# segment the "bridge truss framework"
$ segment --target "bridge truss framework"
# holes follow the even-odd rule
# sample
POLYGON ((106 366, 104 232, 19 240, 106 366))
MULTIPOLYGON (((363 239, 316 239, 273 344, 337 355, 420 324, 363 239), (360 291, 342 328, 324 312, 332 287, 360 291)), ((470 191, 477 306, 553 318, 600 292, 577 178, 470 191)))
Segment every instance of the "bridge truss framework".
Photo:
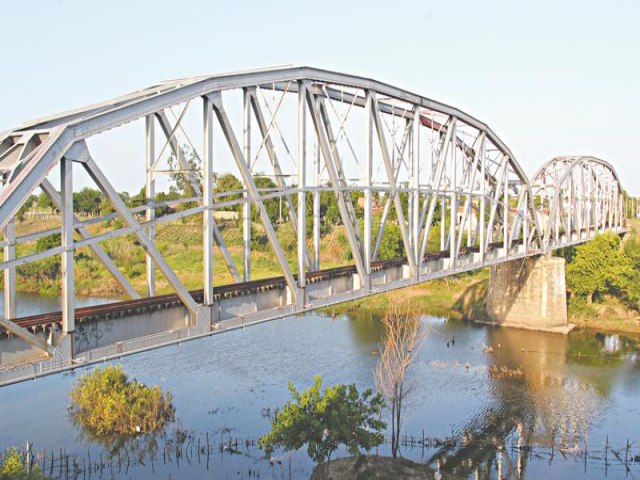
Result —
POLYGON ((506 145, 487 125, 458 109, 377 81, 308 67, 292 67, 174 80, 101 103, 34 121, 0 135, 0 171, 5 183, 0 195, 0 227, 3 231, 5 312, 0 320, 5 329, 52 355, 75 329, 74 251, 87 246, 121 286, 124 295, 135 300, 141 296, 103 247, 105 240, 132 235, 146 252, 146 296, 155 296, 159 271, 189 312, 189 324, 210 331, 214 325, 214 246, 218 247, 230 274, 238 284, 251 281, 251 209, 255 209, 285 282, 291 313, 320 305, 309 298, 307 274, 321 270, 321 194, 334 195, 355 268, 351 294, 340 297, 342 301, 512 259, 541 254, 584 241, 603 231, 625 232, 623 191, 612 165, 593 157, 558 157, 544 164, 530 182, 506 145), (61 257, 62 334, 58 340, 48 342, 16 324, 16 267, 57 255, 61 257), (106 172, 109 163, 95 158, 90 139, 133 122, 143 125, 145 155, 129 167, 138 170, 145 183, 145 204, 129 208, 106 172), (194 216, 203 217, 202 300, 197 302, 162 254, 155 241, 155 229, 160 224, 194 216), (39 187, 61 213, 61 227, 15 237, 15 218, 28 197, 39 187), (390 224, 399 228, 403 247, 403 272, 401 281, 385 286, 374 284, 372 270, 390 224), (81 168, 109 201, 115 212, 85 220, 73 214, 74 175, 81 168), (243 245, 242 266, 238 268, 213 215, 215 210, 242 205, 243 245), (264 202, 277 197, 286 207, 296 238, 295 246, 282 243, 264 202), (164 202, 157 199, 157 180, 165 174, 179 175, 189 187, 189 197, 164 202), (60 246, 17 257, 17 245, 60 232, 60 246), (214 172, 232 171, 241 179, 242 189, 215 191, 214 172), (90 227, 118 218, 125 224, 93 234, 90 227), (187 133, 187 113, 200 111, 195 135, 187 133), (263 175, 273 180, 276 188, 260 188, 255 179, 263 175), (181 204, 179 211, 159 216, 158 209, 181 204), (59 192, 54 183, 57 171, 60 178, 59 192), (307 210, 311 211, 311 225, 307 225, 307 210), (286 254, 295 250, 295 262, 286 254), (168 157, 175 162, 164 168, 168 157))

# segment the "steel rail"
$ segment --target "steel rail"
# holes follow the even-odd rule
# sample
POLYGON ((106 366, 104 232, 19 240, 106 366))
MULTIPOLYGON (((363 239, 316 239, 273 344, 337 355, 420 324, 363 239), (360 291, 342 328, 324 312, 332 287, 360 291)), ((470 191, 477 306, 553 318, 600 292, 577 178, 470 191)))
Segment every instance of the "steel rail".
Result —
MULTIPOLYGON (((152 297, 147 297, 79 308, 75 308, 75 318, 78 322, 95 317, 112 314, 124 314, 144 308, 163 306, 182 305, 181 301, 177 294, 165 294, 152 297)), ((214 297, 217 302, 222 298, 229 298, 257 291, 276 288, 284 288, 286 284, 284 276, 279 276, 257 280, 214 287, 214 297)), ((55 311, 16 318, 14 322, 21 327, 34 329, 60 323, 62 319, 62 312, 55 311)), ((307 284, 312 284, 321 281, 357 273, 355 264, 312 272, 305 272, 307 284)), ((391 259, 374 261, 371 265, 371 271, 374 272, 395 266, 407 265, 407 257, 398 257, 391 259)), ((428 261, 449 258, 449 249, 426 254, 424 258, 428 261)), ((202 302, 203 296, 203 289, 190 290, 189 293, 196 302, 202 302)), ((460 248, 460 255, 479 252, 479 246, 473 246, 460 248)), ((489 244, 489 250, 501 247, 504 243, 500 241, 489 244)), ((522 240, 514 240, 514 244, 522 243, 522 240)))

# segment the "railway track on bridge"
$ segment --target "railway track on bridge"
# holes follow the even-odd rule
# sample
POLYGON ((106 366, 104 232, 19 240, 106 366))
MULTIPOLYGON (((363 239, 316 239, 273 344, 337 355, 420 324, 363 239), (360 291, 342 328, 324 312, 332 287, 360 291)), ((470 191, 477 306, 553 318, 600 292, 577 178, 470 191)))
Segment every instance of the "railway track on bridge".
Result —
MULTIPOLYGON (((175 293, 155 296, 86 307, 75 308, 75 317, 78 322, 107 315, 120 316, 126 316, 126 312, 138 312, 146 308, 155 308, 159 306, 170 306, 180 304, 181 300, 175 293)), ((284 276, 278 276, 245 282, 220 286, 214 289, 215 299, 232 297, 252 292, 277 288, 284 288, 286 284, 284 276)), ((21 327, 33 330, 62 323, 62 311, 56 311, 16 318, 14 322, 21 327)), ((307 283, 311 284, 316 282, 357 273, 355 265, 350 265, 306 273, 307 283)), ((378 271, 389 267, 407 264, 406 256, 392 259, 372 262, 372 271, 378 271)), ((444 250, 425 255, 425 260, 435 260, 449 257, 449 250, 444 250)), ((189 292, 195 301, 199 303, 203 301, 203 289, 197 289, 189 292)), ((461 254, 471 253, 479 251, 478 247, 461 248, 461 254)), ((501 246, 501 242, 495 242, 490 245, 491 249, 501 246)))

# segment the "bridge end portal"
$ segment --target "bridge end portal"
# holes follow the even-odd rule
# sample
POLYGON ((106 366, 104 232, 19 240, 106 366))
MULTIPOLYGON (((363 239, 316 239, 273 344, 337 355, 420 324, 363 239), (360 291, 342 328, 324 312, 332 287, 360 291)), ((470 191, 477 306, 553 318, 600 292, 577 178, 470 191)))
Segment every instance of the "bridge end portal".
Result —
POLYGON ((563 258, 544 255, 502 263, 491 267, 490 278, 486 304, 487 313, 492 324, 513 327, 567 334, 574 326, 568 323, 566 297, 565 262, 563 258))

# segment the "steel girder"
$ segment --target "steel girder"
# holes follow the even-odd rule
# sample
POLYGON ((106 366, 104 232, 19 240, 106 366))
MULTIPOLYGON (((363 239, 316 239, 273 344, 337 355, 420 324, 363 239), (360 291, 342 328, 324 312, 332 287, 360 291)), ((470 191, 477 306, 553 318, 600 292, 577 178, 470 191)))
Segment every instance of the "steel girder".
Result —
POLYGON ((553 158, 540 167, 533 178, 531 188, 535 200, 538 206, 537 210, 540 223, 543 229, 543 249, 550 250, 572 240, 588 238, 595 233, 608 230, 623 231, 625 226, 625 216, 623 191, 618 175, 608 162, 591 156, 564 156, 553 158))
MULTIPOLYGON (((372 290, 371 262, 380 257, 381 245, 399 231, 401 255, 406 257, 407 274, 418 282, 429 270, 429 254, 446 252, 443 269, 456 273, 461 252, 473 252, 481 262, 489 254, 508 260, 510 255, 537 254, 581 239, 580 232, 624 229, 620 183, 610 164, 591 157, 561 157, 545 164, 531 183, 509 149, 485 123, 449 105, 370 79, 307 67, 290 67, 172 80, 108 101, 29 122, 0 136, 0 171, 5 183, 0 195, 0 229, 5 230, 3 270, 10 286, 15 284, 15 267, 56 255, 63 256, 63 301, 66 313, 65 331, 73 332, 73 251, 89 246, 130 297, 139 295, 99 243, 132 234, 146 251, 146 295, 155 294, 157 268, 194 317, 200 311, 177 274, 156 246, 156 226, 187 217, 202 215, 203 241, 202 279, 205 305, 212 305, 214 284, 213 243, 217 244, 234 281, 251 280, 251 205, 255 209, 289 290, 291 303, 305 304, 305 271, 321 268, 321 196, 327 193, 335 197, 338 213, 357 272, 354 289, 372 290), (120 198, 103 168, 109 164, 90 153, 92 137, 137 121, 143 122, 145 157, 139 159, 140 178, 145 190, 145 204, 129 208, 120 198), (37 187, 45 190, 62 212, 61 227, 15 237, 12 223, 22 205, 37 187), (86 219, 74 217, 72 164, 81 163, 117 212, 86 219), (242 277, 214 217, 213 211, 230 207, 243 208, 242 277), (192 192, 188 198, 159 202, 157 177, 167 172, 159 167, 166 153, 176 159, 174 174, 183 175, 192 192), (264 203, 279 198, 287 210, 296 245, 284 244, 264 203), (61 246, 16 257, 15 247, 62 231, 61 246), (215 192, 214 173, 232 170, 241 180, 241 189, 215 192), (196 134, 203 142, 191 142, 188 130, 189 107, 201 102, 203 111, 196 134), (58 166, 63 173, 62 196, 52 187, 48 175, 58 166), (187 141, 199 166, 196 172, 187 161, 180 138, 187 141), (312 197, 312 242, 307 237, 307 193, 312 197), (89 229, 117 218, 124 220, 125 226, 106 228, 92 233, 89 229), (255 176, 265 176, 273 180, 274 188, 259 188, 255 176), (178 211, 158 216, 158 208, 178 206, 178 211), (155 125, 159 125, 164 138, 159 149, 155 125), (251 117, 257 122, 257 131, 251 130, 251 117)), ((12 328, 8 317, 2 325, 24 336, 24 332, 12 328)), ((7 317, 16 315, 9 307, 7 317)))

